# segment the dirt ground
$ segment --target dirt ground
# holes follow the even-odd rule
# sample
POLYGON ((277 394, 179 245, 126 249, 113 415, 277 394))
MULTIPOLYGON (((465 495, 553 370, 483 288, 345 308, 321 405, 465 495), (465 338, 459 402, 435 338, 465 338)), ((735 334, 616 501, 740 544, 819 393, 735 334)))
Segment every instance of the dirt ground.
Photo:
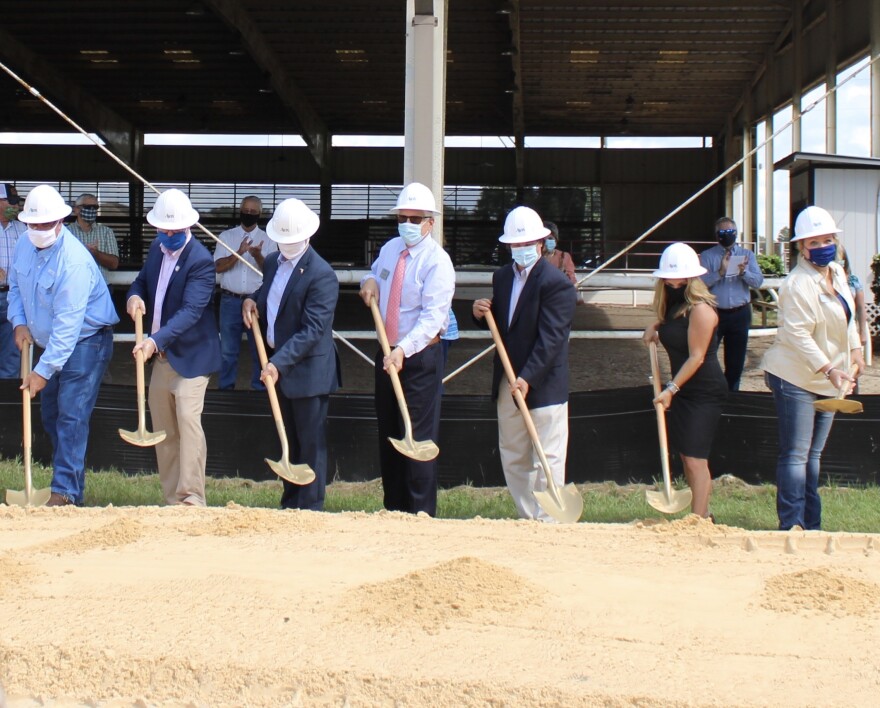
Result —
POLYGON ((386 512, 331 514, 231 508, 0 509, 0 676, 10 707, 371 706, 874 706, 880 689, 880 536, 815 532, 747 532, 688 517, 677 522, 559 526, 520 521, 438 520, 386 512))

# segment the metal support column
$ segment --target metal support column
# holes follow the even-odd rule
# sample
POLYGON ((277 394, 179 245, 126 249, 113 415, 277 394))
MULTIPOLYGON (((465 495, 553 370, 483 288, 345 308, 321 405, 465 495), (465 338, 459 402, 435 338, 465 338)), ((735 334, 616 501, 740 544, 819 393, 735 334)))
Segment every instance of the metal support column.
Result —
POLYGON ((742 167, 743 208, 741 229, 742 237, 745 242, 755 242, 756 238, 753 232, 754 210, 754 193, 753 176, 754 156, 749 154, 752 149, 752 128, 751 105, 751 93, 747 92, 743 108, 742 153, 745 157, 742 167))
MULTIPOLYGON (((880 156, 880 61, 871 65, 871 154, 875 157, 880 156)), ((880 7, 877 2, 872 2, 870 13, 870 31, 871 59, 876 58, 880 53, 880 7)))
POLYGON ((770 254, 774 252, 774 232, 773 228, 774 200, 773 141, 770 139, 774 132, 772 119, 769 115, 765 123, 764 140, 766 141, 764 148, 765 179, 764 190, 764 212, 763 216, 764 226, 764 244, 759 244, 756 239, 756 252, 770 254))
MULTIPOLYGON (((444 160, 447 0, 407 0, 406 18, 405 126, 404 169, 403 180, 404 184, 416 181, 426 185, 433 191, 438 208, 442 208, 444 173, 444 160)), ((435 221, 433 236, 439 243, 443 243, 442 212, 435 221)))
MULTIPOLYGON (((828 92, 835 87, 837 82, 837 49, 838 35, 836 2, 827 2, 826 16, 827 30, 827 42, 825 88, 828 92)), ((825 149, 828 154, 835 154, 837 150, 837 91, 827 94, 825 109, 826 128, 825 133, 825 149)))

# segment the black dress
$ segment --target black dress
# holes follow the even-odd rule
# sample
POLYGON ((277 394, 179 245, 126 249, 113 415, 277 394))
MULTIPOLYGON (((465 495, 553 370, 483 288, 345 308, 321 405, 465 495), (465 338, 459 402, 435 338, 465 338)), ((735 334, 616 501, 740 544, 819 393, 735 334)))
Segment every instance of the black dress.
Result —
MULTIPOLYGON (((728 386, 717 357, 718 340, 716 329, 713 333, 702 365, 673 398, 667 413, 668 428, 671 447, 686 456, 703 459, 708 459, 715 433, 728 392, 728 386)), ((688 339, 689 314, 665 320, 658 328, 659 337, 669 357, 673 376, 679 371, 689 356, 688 339)))

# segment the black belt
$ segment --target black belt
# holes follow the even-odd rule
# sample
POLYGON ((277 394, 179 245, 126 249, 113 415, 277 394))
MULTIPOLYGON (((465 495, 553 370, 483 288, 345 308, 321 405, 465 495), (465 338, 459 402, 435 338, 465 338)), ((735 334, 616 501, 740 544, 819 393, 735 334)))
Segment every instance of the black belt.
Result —
POLYGON ((8 285, 0 285, 0 292, 7 292, 10 290, 10 286, 8 285))
POLYGON ((741 310, 747 307, 750 307, 750 303, 745 303, 745 304, 732 308, 717 308, 718 312, 731 313, 736 312, 741 310))
POLYGON ((221 288, 221 293, 226 295, 240 299, 246 298, 251 295, 248 293, 241 294, 232 292, 221 288))

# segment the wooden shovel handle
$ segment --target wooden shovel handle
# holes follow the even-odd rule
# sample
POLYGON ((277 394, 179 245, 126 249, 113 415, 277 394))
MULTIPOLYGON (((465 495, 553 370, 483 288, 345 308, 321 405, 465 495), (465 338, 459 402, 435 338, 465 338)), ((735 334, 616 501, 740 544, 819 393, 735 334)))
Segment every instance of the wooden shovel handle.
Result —
MULTIPOLYGON (((668 440, 666 423, 665 410, 662 403, 658 402, 655 406, 659 440, 661 451, 661 466, 664 484, 664 490, 667 500, 671 499, 671 474, 669 464, 668 440)), ((661 394, 660 380, 661 376, 657 345, 653 340, 649 345, 653 389, 655 398, 661 394)))
MULTIPOLYGON (((533 444, 543 467, 548 487, 558 502, 559 495, 551 473, 549 464, 540 441, 539 435, 529 411, 528 406, 521 392, 516 389, 514 396, 533 444)), ((515 384, 517 378, 504 345, 494 317, 491 310, 486 310, 485 317, 495 343, 496 349, 510 384, 515 384)))
MULTIPOLYGON (((405 429, 405 435, 407 439, 411 439, 412 435, 412 426, 401 382, 400 381, 398 372, 395 368, 391 367, 388 371, 403 420, 405 429)), ((390 356, 391 350, 381 313, 374 296, 370 301, 370 307, 381 348, 385 357, 390 356)))
MULTIPOLYGON (((851 382, 847 380, 843 380, 839 388, 836 396, 836 400, 843 400, 846 396, 851 382)), ((849 369, 848 373, 851 378, 854 378, 858 370, 858 366, 856 364, 852 364, 849 369)))
MULTIPOLYGON (((139 431, 146 431, 146 406, 145 363, 144 355, 142 350, 138 350, 135 355, 136 363, 136 381, 137 391, 138 421, 139 431)), ((143 313, 139 308, 135 310, 135 340, 138 345, 143 342, 143 313)))
MULTIPOLYGON (((33 485, 32 478, 32 448, 31 397, 29 389, 23 389, 22 394, 23 454, 23 459, 25 479, 25 499, 30 503, 33 485)), ((31 343, 27 339, 22 343, 21 356, 21 376, 23 382, 31 372, 31 343)))
MULTIPOLYGON (((270 401, 271 408, 282 447, 284 460, 288 459, 288 443, 276 389, 274 383, 271 379, 265 382, 264 381, 270 401)), ((259 323, 257 311, 253 310, 251 318, 251 325, 260 362, 262 368, 265 369, 268 364, 268 358, 259 323)))

